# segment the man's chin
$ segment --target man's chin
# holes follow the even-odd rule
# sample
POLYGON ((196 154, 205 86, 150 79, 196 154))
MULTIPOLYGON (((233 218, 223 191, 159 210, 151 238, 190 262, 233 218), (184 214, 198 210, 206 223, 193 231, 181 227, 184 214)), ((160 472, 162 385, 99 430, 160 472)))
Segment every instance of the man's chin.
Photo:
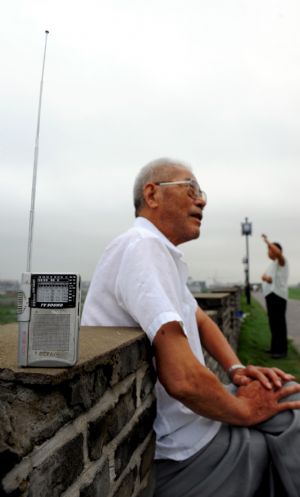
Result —
POLYGON ((191 235, 190 240, 191 241, 199 238, 201 233, 200 231, 200 227, 199 229, 195 230, 194 231, 191 235))
POLYGON ((195 238, 194 236, 195 239, 200 237, 201 232, 200 225, 199 228, 195 230, 195 238))

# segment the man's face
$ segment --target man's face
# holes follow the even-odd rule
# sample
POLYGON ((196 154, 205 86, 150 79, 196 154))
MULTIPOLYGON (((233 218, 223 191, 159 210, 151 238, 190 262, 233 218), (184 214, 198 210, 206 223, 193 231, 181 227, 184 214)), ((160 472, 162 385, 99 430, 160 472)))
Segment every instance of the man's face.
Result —
MULTIPOLYGON (((158 209, 160 222, 159 228, 173 244, 178 245, 187 241, 198 238, 200 234, 200 229, 203 209, 206 204, 205 200, 199 196, 198 185, 178 184, 171 184, 169 185, 155 185, 158 189, 159 203, 158 209)), ((196 180, 193 174, 188 170, 179 166, 171 172, 168 181, 172 182, 186 180, 196 180)))
POLYGON ((275 259, 276 261, 276 257, 273 252, 269 249, 268 251, 268 255, 270 259, 274 261, 275 259))

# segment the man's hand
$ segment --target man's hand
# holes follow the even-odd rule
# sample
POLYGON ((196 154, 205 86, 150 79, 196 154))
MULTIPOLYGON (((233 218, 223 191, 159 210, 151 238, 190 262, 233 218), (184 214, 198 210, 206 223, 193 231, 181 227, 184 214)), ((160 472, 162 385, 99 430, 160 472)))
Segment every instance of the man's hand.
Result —
POLYGON ((246 426, 252 426, 264 421, 285 410, 292 409, 300 409, 300 400, 296 401, 283 401, 288 396, 300 392, 300 385, 298 384, 291 385, 274 390, 266 390, 259 381, 253 381, 249 384, 239 388, 236 395, 236 397, 242 401, 244 413, 246 408, 246 413, 243 425, 246 426))
POLYGON ((263 279, 261 280, 271 284, 272 282, 272 277, 265 274, 263 274, 261 279, 263 279))
POLYGON ((269 242, 267 236, 268 235, 263 234, 261 235, 263 240, 267 245, 269 242))
POLYGON ((245 368, 237 369, 232 372, 231 377, 232 382, 236 385, 239 386, 247 385, 255 380, 259 381, 264 388, 268 390, 276 389, 281 388, 284 383, 291 381, 295 379, 295 377, 291 375, 286 373, 278 368, 257 367, 257 366, 250 365, 245 368))
MULTIPOLYGON (((300 392, 300 385, 293 386, 279 387, 279 381, 283 383, 294 378, 275 368, 257 368, 251 365, 244 369, 237 369, 231 374, 237 379, 236 383, 242 385, 238 389, 238 396, 231 393, 222 384, 216 375, 198 361, 191 348, 179 322, 175 321, 164 324, 157 333, 153 343, 157 372, 160 382, 170 396, 174 398, 196 413, 205 417, 233 425, 248 426, 264 421, 270 417, 285 409, 295 408, 300 409, 300 401, 277 403, 290 393, 300 392)), ((235 354, 226 352, 232 358, 231 364, 237 363, 238 359, 235 354)), ((222 357, 222 352, 218 349, 215 356, 222 357)), ((223 361, 226 367, 230 367, 230 363, 223 361)), ((223 350, 227 348, 219 347, 223 350)))

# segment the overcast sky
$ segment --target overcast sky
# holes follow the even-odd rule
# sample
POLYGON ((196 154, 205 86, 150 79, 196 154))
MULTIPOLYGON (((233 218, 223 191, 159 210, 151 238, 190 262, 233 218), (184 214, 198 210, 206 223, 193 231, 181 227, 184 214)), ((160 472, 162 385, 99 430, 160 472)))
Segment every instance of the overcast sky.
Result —
POLYGON ((133 220, 132 193, 133 181, 141 166, 158 157, 167 156, 188 162, 208 196, 200 239, 182 246, 193 279, 227 282, 244 282, 245 237, 241 236, 241 223, 247 215, 252 224, 253 233, 250 239, 250 281, 258 281, 268 262, 261 232, 282 244, 290 265, 290 284, 300 282, 299 194, 300 164, 300 0, 171 0, 84 0, 11 0, 1 5, 0 162, 1 172, 0 193, 0 278, 19 279, 26 266, 29 214, 39 93, 46 28, 50 33, 48 37, 41 118, 32 271, 77 271, 86 280, 90 279, 98 259, 111 239, 131 226, 133 220))

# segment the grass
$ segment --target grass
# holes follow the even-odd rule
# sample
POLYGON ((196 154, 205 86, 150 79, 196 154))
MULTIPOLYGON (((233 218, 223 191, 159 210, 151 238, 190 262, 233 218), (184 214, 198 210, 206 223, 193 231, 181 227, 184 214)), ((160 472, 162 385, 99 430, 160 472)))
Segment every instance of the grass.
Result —
POLYGON ((17 304, 15 295, 0 295, 0 324, 12 323, 17 321, 16 312, 17 304))
POLYGON ((295 376, 297 381, 300 382, 300 356, 290 340, 288 347, 288 357, 281 359, 272 359, 270 355, 264 350, 269 348, 270 344, 270 335, 267 314, 263 308, 255 299, 251 299, 251 305, 246 304, 246 299, 242 296, 241 304, 241 308, 246 315, 241 328, 238 352, 239 357, 244 364, 250 364, 271 367, 277 367, 295 376))
POLYGON ((300 300, 300 288, 293 287, 295 288, 289 288, 289 298, 291 299, 300 300))

